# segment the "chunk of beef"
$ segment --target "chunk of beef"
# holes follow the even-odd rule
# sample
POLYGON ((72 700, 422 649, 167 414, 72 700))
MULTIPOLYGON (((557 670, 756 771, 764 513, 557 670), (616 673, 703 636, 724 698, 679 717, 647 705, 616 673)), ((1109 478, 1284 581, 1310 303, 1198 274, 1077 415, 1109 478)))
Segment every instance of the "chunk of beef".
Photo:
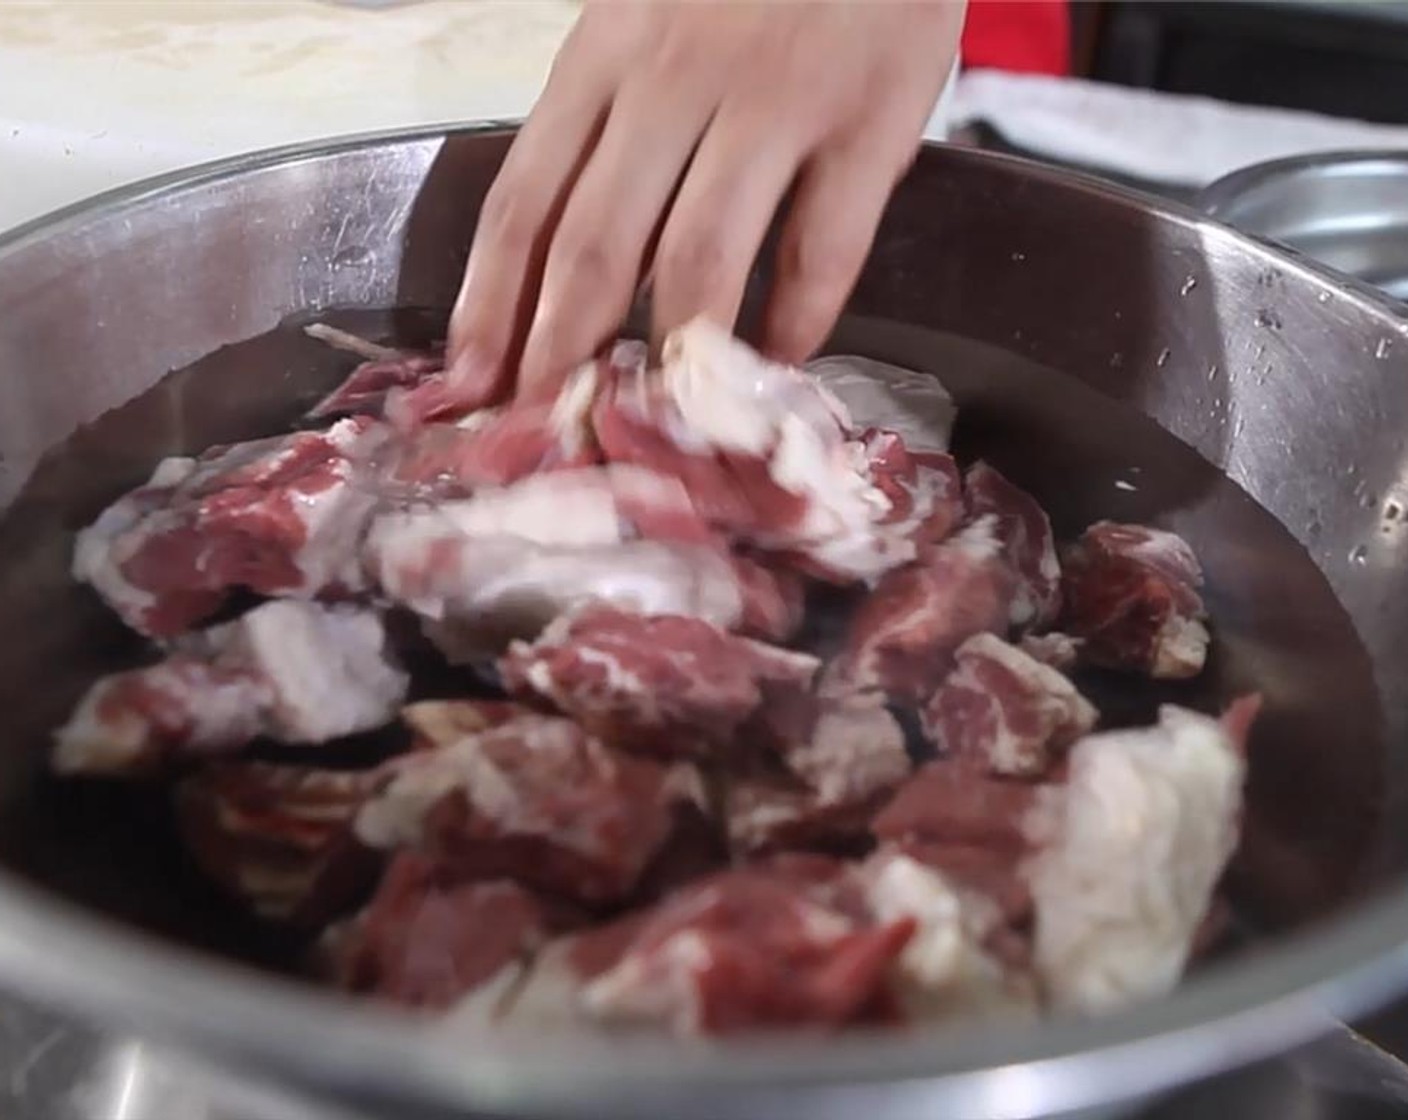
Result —
POLYGON ((882 925, 830 904, 804 880, 762 865, 722 872, 675 892, 651 910, 565 941, 542 955, 527 986, 512 1008, 511 1021, 583 1019, 620 1025, 665 1027, 680 1035, 715 1035, 768 1027, 837 1027, 873 1016, 875 1007, 887 1000, 889 971, 913 931, 913 921, 905 917, 882 925))
POLYGON ((947 538, 963 519, 965 510, 961 476, 954 458, 943 452, 914 453, 908 448, 897 433, 881 429, 868 429, 860 434, 873 480, 892 504, 883 521, 886 533, 912 541, 919 552, 947 538))
POLYGON ((1093 663, 1143 673, 1156 678, 1185 678, 1195 676, 1203 668, 1209 636, 1204 623, 1205 611, 1198 589, 1203 581, 1200 566, 1190 547, 1175 534, 1146 527, 1100 522, 1089 528, 1064 554, 1064 629, 1083 641, 1083 655, 1093 663))
POLYGON ((215 612, 236 587, 265 595, 304 598, 346 595, 366 588, 357 545, 377 499, 358 481, 363 466, 385 437, 381 428, 363 417, 337 422, 325 432, 305 432, 212 450, 197 459, 165 459, 145 486, 118 501, 77 536, 73 565, 74 578, 91 584, 128 625, 148 636, 171 637, 215 612))
POLYGON ((704 517, 719 530, 768 550, 799 554, 812 573, 841 583, 871 578, 914 557, 914 546, 904 533, 884 528, 892 503, 874 481, 864 442, 852 436, 844 408, 802 371, 771 363, 702 319, 687 325, 666 339, 663 365, 657 376, 622 377, 599 399, 594 416, 595 433, 609 461, 640 463, 680 478, 704 517))
POLYGON ((1031 1017, 1037 1009, 1037 993, 1029 972, 1008 948, 1014 939, 1001 907, 985 893, 899 849, 886 846, 872 855, 855 873, 865 885, 868 906, 877 923, 908 921, 915 928, 894 966, 893 987, 908 1018, 923 1021, 936 1021, 960 1015, 967 1019, 996 1015, 1031 1017))
POLYGON ((498 667, 509 692, 545 700, 607 741, 670 757, 705 756, 728 741, 763 701, 769 686, 807 691, 819 664, 815 658, 731 635, 706 622, 683 616, 645 616, 595 604, 558 617, 534 643, 515 642, 498 667))
POLYGON ((1157 726, 1089 735, 1072 748, 1067 782, 1044 790, 1026 825, 1037 852, 1026 868, 1036 906, 1035 961, 1048 997, 1056 1007, 1088 1012, 1103 1011, 1170 990, 1178 980, 1217 883, 1237 841, 1245 766, 1239 733, 1244 733, 1254 708, 1243 705, 1224 722, 1169 705, 1161 709, 1157 726))
POLYGON ((443 346, 419 353, 403 351, 374 343, 323 323, 314 323, 304 329, 308 335, 335 348, 355 354, 365 359, 342 383, 310 410, 308 416, 314 419, 353 414, 380 414, 386 397, 392 389, 417 385, 427 377, 443 369, 444 361, 443 346))
POLYGON ((1010 622, 1019 630, 1046 628, 1054 623, 1061 610, 1061 573, 1050 522, 1045 512, 1029 494, 1014 485, 990 465, 980 462, 969 469, 965 477, 965 493, 969 515, 974 518, 990 516, 996 519, 995 532, 1006 560, 1014 575, 1014 593, 1011 601, 1010 622))
POLYGON ((967 640, 955 653, 956 666, 920 712, 926 737, 943 753, 968 759, 998 775, 1025 777, 1046 775, 1055 755, 1093 728, 1099 715, 1064 675, 1038 661, 993 634, 981 634, 967 640))
POLYGON ((377 613, 349 606, 329 606, 282 599, 259 606, 233 622, 187 637, 178 651, 158 664, 102 678, 90 688, 66 725, 57 732, 53 766, 64 773, 112 774, 146 770, 174 755, 220 754, 235 750, 261 735, 289 744, 317 744, 382 725, 392 718, 408 687, 408 677, 388 659, 384 627, 377 613))
POLYGON ((765 705, 745 731, 751 743, 766 753, 752 766, 733 767, 725 786, 724 809, 730 845, 738 856, 785 849, 811 849, 840 853, 866 846, 870 818, 911 770, 902 729, 877 697, 858 696, 837 700, 801 694, 780 697, 765 705))
POLYGON ((854 427, 885 429, 896 433, 912 452, 947 452, 956 415, 955 404, 936 376, 906 369, 863 357, 848 355, 819 358, 807 364, 804 369, 846 408, 854 427))
POLYGON ((900 789, 875 819, 871 828, 881 841, 918 842, 936 846, 976 847, 1018 858, 1029 848, 1023 822, 1034 803, 1038 787, 993 777, 962 760, 944 759, 925 764, 900 789))
POLYGON ((744 634, 767 641, 784 642, 793 637, 802 625, 805 613, 806 584, 797 573, 746 553, 736 552, 730 557, 741 599, 741 616, 737 628, 744 634))
POLYGON ((1082 641, 1060 632, 1049 632, 1041 635, 1024 634, 1017 643, 1022 652, 1042 663, 1062 673, 1068 673, 1076 668, 1080 660, 1082 641))
MULTIPOLYGON (((629 896, 654 856, 666 845, 681 816, 702 811, 703 795, 697 773, 688 767, 670 767, 615 752, 569 720, 527 713, 484 730, 455 735, 434 749, 423 749, 402 757, 385 789, 362 809, 357 822, 358 835, 371 846, 384 849, 410 848, 426 852, 460 875, 479 878, 509 877, 564 897, 591 904, 614 902, 629 896)), ((441 720, 454 734, 453 720, 441 720)))
POLYGON ((572 374, 558 395, 550 400, 518 399, 504 407, 474 412, 455 423, 435 423, 418 427, 394 441, 387 469, 388 482, 424 497, 462 496, 485 486, 500 487, 552 471, 577 469, 597 464, 599 457, 588 421, 600 374, 597 363, 590 363, 572 374))
POLYGON ((986 631, 1006 632, 1012 582, 993 531, 994 521, 985 517, 938 546, 922 561, 887 574, 853 614, 842 654, 828 666, 822 690, 831 695, 875 691, 894 699, 917 703, 927 698, 953 665, 953 653, 969 637, 986 631))
POLYGON ((356 841, 351 824, 358 810, 385 779, 380 771, 339 771, 251 762, 218 763, 186 778, 176 788, 177 821, 185 846, 202 871, 261 918, 316 929, 353 904, 374 881, 375 861, 371 852, 356 841))
POLYGON ((465 882, 446 877, 429 858, 406 851, 394 857, 370 903, 340 936, 334 954, 334 969, 340 986, 356 992, 371 994, 405 1005, 444 1010, 472 995, 492 1005, 499 1000, 521 975, 530 954, 547 940, 552 925, 539 899, 518 884, 504 880, 465 882))

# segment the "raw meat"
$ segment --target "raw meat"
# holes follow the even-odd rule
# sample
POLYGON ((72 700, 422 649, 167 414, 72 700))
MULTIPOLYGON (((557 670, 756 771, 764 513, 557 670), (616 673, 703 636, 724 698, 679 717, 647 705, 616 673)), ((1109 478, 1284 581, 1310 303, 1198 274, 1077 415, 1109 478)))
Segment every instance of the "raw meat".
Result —
MULTIPOLYGON (((836 1027, 873 1017, 887 1003, 889 971, 913 931, 914 921, 904 917, 882 925, 826 901, 827 890, 776 867, 757 866, 718 873, 680 890, 649 911, 558 944, 543 955, 511 1012, 510 1021, 585 1019, 621 1025, 665 1027, 680 1035, 711 1035, 778 1026, 836 1027)), ((844 865, 835 865, 829 876, 845 875, 844 865)))
POLYGON ((1083 642, 1066 634, 1054 631, 1039 635, 1024 634, 1017 643, 1022 652, 1038 661, 1063 673, 1070 673, 1079 663, 1083 642))
POLYGON ((303 598, 346 595, 366 589, 357 546, 376 500, 358 481, 362 467, 384 440, 384 430, 364 417, 340 421, 325 432, 306 432, 214 449, 195 459, 164 459, 147 484, 118 501, 77 536, 73 566, 74 578, 91 584, 128 625, 148 636, 170 637, 216 612, 232 590, 242 587, 264 595, 303 598))
POLYGON ((1237 841, 1245 766, 1239 732, 1244 732, 1256 708, 1236 707, 1227 723, 1170 705, 1160 709, 1158 726, 1090 735, 1072 748, 1067 782, 1044 790, 1026 825, 1037 852, 1026 868, 1036 906, 1035 962, 1048 998, 1056 1007, 1088 1012, 1103 1011, 1171 990, 1181 974, 1216 885, 1237 841))
POLYGON ((642 463, 680 478, 703 516, 718 529, 766 550, 799 554, 811 573, 842 582, 870 579, 914 557, 914 546, 904 533, 883 528, 893 503, 874 481, 864 442, 852 436, 845 409, 802 371, 772 363, 702 319, 675 331, 665 342, 663 363, 658 375, 621 376, 599 400, 593 417, 597 437, 609 461, 642 463))
POLYGON ((185 638, 177 652, 155 665, 102 678, 92 686, 57 736, 52 765, 63 773, 112 774, 145 770, 176 754, 193 756, 229 753, 261 735, 289 744, 315 744, 380 726, 392 719, 409 686, 406 674, 388 660, 383 622, 375 612, 349 606, 331 606, 281 599, 256 608, 235 621, 185 638))
POLYGON ((697 772, 686 766, 667 767, 648 760, 617 753, 567 719, 526 712, 486 730, 458 734, 435 747, 403 756, 386 788, 363 808, 357 820, 358 835, 370 846, 383 849, 413 848, 427 853, 458 874, 477 878, 510 877, 560 896, 591 904, 615 902, 629 895, 654 857, 664 848, 682 815, 703 812, 704 797, 697 772))
POLYGON ((970 760, 998 775, 1026 777, 1046 775, 1057 753, 1094 728, 1099 716, 1094 707, 1078 693, 1067 677, 992 634, 981 634, 967 640, 955 653, 955 667, 921 711, 925 735, 942 753, 970 760))
POLYGON ((892 505, 883 522, 886 534, 911 541, 919 554, 947 538, 963 519, 965 512, 961 475, 955 460, 944 452, 912 453, 896 433, 882 429, 867 429, 860 436, 873 480, 892 505))
POLYGON ((1019 630, 1047 628, 1056 621, 1061 607, 1061 573, 1050 522, 1045 512, 1029 494, 1014 485, 988 464, 980 462, 969 469, 964 479, 967 508, 972 518, 991 516, 996 519, 995 533, 1014 577, 1014 591, 1010 612, 1011 625, 1019 630))
POLYGON ((1033 805, 1039 788, 1027 783, 996 778, 962 760, 942 759, 924 765, 905 783, 875 819, 871 828, 881 841, 975 848, 1000 853, 1010 858, 1022 855, 1029 848, 1024 822, 1033 805))
POLYGON ((865 884, 868 906, 877 923, 910 921, 915 929, 896 962, 892 983, 908 1016, 929 1021, 960 1015, 970 1018, 997 1015, 1031 1017, 1038 1007, 1038 996, 1028 971, 1003 959, 1003 942, 1008 931, 1005 916, 994 900, 894 847, 877 851, 856 872, 865 884))
POLYGON ((398 438, 391 454, 387 480, 422 496, 451 496, 467 494, 483 486, 505 486, 541 473, 593 466, 598 458, 589 420, 600 374, 594 362, 573 373, 555 400, 516 400, 504 408, 480 410, 454 423, 428 424, 398 438))
POLYGON ((994 534, 994 519, 984 517, 934 549, 924 560, 886 575, 853 613, 843 654, 827 668, 822 689, 828 696, 876 690, 892 699, 918 703, 926 699, 951 668, 955 651, 968 637, 987 631, 1006 632, 1011 598, 1011 579, 994 534))
POLYGON ((886 429, 898 435, 911 452, 947 452, 956 415, 955 403, 936 377, 863 357, 848 355, 818 358, 804 367, 824 388, 844 405, 855 427, 886 429))
POLYGON ((446 1009, 472 992, 492 1002, 501 997, 522 973, 530 953, 548 938, 550 924, 541 904, 531 893, 512 881, 458 882, 442 875, 433 862, 415 853, 400 853, 392 861, 370 903, 337 939, 334 968, 340 986, 414 1007, 446 1009))
POLYGON ((509 692, 546 701, 607 742, 669 757, 706 756, 732 739, 740 726, 762 704, 771 687, 807 692, 819 665, 818 659, 731 635, 706 622, 683 616, 640 615, 596 604, 559 616, 534 643, 514 642, 498 669, 509 692))
POLYGON ((806 586, 801 576, 785 568, 768 565, 762 560, 746 553, 733 553, 731 561, 741 599, 741 617, 736 627, 740 632, 765 641, 785 642, 795 635, 804 620, 806 604, 806 586))
POLYGON ((360 807, 385 779, 379 771, 338 771, 252 762, 235 762, 209 767, 181 781, 176 792, 177 819, 184 842, 198 866, 220 886, 266 920, 317 928, 351 905, 374 880, 375 861, 370 852, 355 840, 351 824, 360 807))
POLYGON ((1083 655, 1092 663, 1140 672, 1160 680, 1197 676, 1204 664, 1209 637, 1204 621, 1206 614, 1198 590, 1202 582, 1202 570, 1191 548, 1175 534, 1143 526, 1101 522, 1091 526, 1063 555, 1064 629, 1083 641, 1083 655))
POLYGON ((310 410, 308 416, 315 419, 357 413, 379 413, 390 389, 416 385, 427 376, 444 368, 443 348, 424 353, 410 353, 372 343, 357 336, 322 323, 315 323, 304 328, 306 334, 335 348, 356 354, 365 359, 343 383, 310 410))

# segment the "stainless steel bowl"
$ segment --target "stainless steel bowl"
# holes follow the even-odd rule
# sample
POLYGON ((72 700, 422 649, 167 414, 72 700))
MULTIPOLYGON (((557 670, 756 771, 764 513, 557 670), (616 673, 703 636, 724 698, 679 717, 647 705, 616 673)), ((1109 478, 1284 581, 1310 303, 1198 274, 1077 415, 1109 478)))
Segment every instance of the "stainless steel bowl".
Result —
POLYGON ((1408 300, 1408 152, 1349 152, 1304 156, 1269 162, 1238 170, 1207 187, 1197 202, 1210 215, 1245 232, 1281 243, 1339 270, 1378 287, 1397 298, 1408 300))
MULTIPOLYGON (((0 757, 0 983, 197 1056, 225 1076, 359 1114, 411 1118, 455 1115, 637 1117, 1020 1117, 1120 1102, 1287 1046, 1324 1030, 1328 1018, 1385 1001, 1408 982, 1408 831, 1391 812, 1378 838, 1380 891, 1354 899, 1238 961, 1206 969, 1169 998, 1097 1021, 905 1036, 761 1041, 684 1050, 661 1041, 587 1042, 496 1035, 453 1041, 387 1011, 354 1003, 134 932, 55 893, 77 857, 42 847, 56 842, 38 795, 39 753, 10 749, 0 757)), ((858 314, 964 336, 1034 360, 1146 412, 1241 484, 1306 546, 1347 609, 1372 660, 1393 749, 1371 769, 1378 808, 1396 806, 1408 788, 1408 544, 1399 520, 1408 496, 1408 320, 1383 295, 1257 243, 1195 213, 1019 160, 931 146, 899 188, 851 307, 858 314)), ((479 205, 509 144, 508 130, 486 129, 387 136, 273 152, 164 178, 70 209, 0 239, 0 505, 12 502, 44 453, 94 418, 149 388, 164 373, 312 307, 450 304, 479 205)), ((1302 851, 1335 822, 1324 819, 1344 774, 1361 769, 1363 745, 1343 736, 1284 764, 1309 795, 1286 809, 1286 877, 1317 871, 1302 851)), ((31 668, 55 648, 43 618, 0 642, 0 708, 12 747, 47 718, 31 668)), ((120 902, 129 868, 93 860, 83 870, 120 902)), ((187 421, 178 404, 152 435, 152 455, 187 421)), ((59 572, 65 556, 35 555, 35 567, 59 572)))

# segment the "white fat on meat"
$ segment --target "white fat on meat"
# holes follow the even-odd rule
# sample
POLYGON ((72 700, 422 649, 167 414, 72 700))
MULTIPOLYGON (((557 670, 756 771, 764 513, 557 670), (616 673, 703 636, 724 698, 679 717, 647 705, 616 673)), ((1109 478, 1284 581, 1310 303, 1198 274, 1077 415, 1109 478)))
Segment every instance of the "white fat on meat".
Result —
POLYGON ((761 533, 756 543, 767 548, 798 548, 828 571, 856 579, 869 579, 912 558, 913 545, 876 530, 891 508, 890 500, 871 478, 864 445, 848 437, 853 424, 844 406, 802 370, 770 362, 720 328, 700 318, 671 333, 664 344, 661 376, 665 388, 696 441, 725 452, 766 459, 771 477, 778 486, 805 499, 807 509, 801 521, 776 534, 761 533))
POLYGON ((269 684, 273 695, 265 716, 266 734, 284 743, 318 743, 378 727, 390 721, 406 696, 410 678, 387 658, 387 637, 381 617, 373 611, 349 606, 327 606, 291 600, 279 600, 262 605, 231 623, 215 627, 200 636, 200 642, 224 663, 246 667, 269 684))
POLYGON ((878 793, 900 784, 912 770, 903 730, 883 704, 883 697, 859 695, 823 705, 809 738, 786 749, 785 764, 810 788, 820 806, 858 805, 878 793))
POLYGON ((1218 720, 1172 706, 1164 706, 1154 727, 1088 735, 1072 749, 1067 782, 1043 790, 1026 826, 1037 853, 1024 868, 1036 906, 1035 963, 1049 1001, 1058 1008, 1095 1014, 1169 991, 1176 985, 1217 883, 1237 843, 1245 764, 1235 739, 1218 720))
POLYGON ((272 688, 264 679, 244 674, 209 673, 203 665, 169 661, 140 670, 139 695, 132 695, 133 674, 118 674, 98 680, 83 697, 67 721, 55 734, 50 766, 59 774, 116 775, 138 771, 159 760, 167 737, 152 709, 177 715, 181 751, 192 755, 223 754, 261 735, 264 714, 272 699, 272 688))
POLYGON ((879 428, 897 433, 911 452, 947 452, 957 411, 953 401, 937 377, 860 356, 827 356, 809 363, 803 368, 845 406, 856 429, 879 428))
POLYGON ((877 923, 891 923, 911 918, 916 927, 895 965, 897 992, 906 1008, 918 1018, 933 1020, 957 1014, 1035 1014, 1035 994, 1027 977, 1002 965, 983 946, 1002 921, 997 906, 985 896, 956 887, 945 875, 901 852, 881 849, 858 868, 858 875, 864 883, 868 905, 877 923))
POLYGON ((743 617, 743 593, 729 558, 707 546, 639 540, 610 545, 548 548, 514 537, 469 538, 426 532, 393 519, 379 519, 371 536, 372 564, 387 595, 444 626, 436 626, 430 637, 458 660, 471 661, 498 651, 511 638, 531 638, 563 611, 588 601, 600 601, 635 613, 687 615, 731 630, 743 617))
POLYGON ((121 565, 128 557, 115 546, 115 542, 163 504, 162 494, 179 486, 196 472, 197 462, 194 458, 181 456, 161 459, 143 488, 124 496, 104 510, 95 522, 76 533, 71 573, 76 581, 89 584, 125 618, 137 617, 156 603, 156 596, 150 591, 132 585, 121 572, 121 565))
POLYGON ((238 620, 180 638, 165 662, 105 677, 94 684, 56 735, 52 766, 64 773, 113 774, 135 771, 173 754, 189 756, 229 753, 262 736, 289 744, 317 744, 389 723, 406 694, 409 677, 387 658, 385 632, 379 615, 364 609, 280 599, 257 607, 238 620))

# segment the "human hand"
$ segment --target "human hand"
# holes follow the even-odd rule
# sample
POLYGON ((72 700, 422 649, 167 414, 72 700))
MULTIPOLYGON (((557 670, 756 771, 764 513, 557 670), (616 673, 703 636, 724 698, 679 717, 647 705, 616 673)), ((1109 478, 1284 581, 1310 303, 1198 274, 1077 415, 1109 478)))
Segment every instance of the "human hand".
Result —
POLYGON ((504 394, 518 355, 518 391, 548 390, 617 332, 643 279, 651 282, 653 339, 698 314, 732 327, 760 244, 785 195, 792 190, 764 321, 763 349, 781 360, 801 362, 825 339, 851 290, 890 194, 916 153, 923 128, 956 56, 964 0, 812 2, 614 2, 588 3, 554 63, 546 88, 510 151, 484 205, 450 329, 450 389, 471 395, 504 394))

